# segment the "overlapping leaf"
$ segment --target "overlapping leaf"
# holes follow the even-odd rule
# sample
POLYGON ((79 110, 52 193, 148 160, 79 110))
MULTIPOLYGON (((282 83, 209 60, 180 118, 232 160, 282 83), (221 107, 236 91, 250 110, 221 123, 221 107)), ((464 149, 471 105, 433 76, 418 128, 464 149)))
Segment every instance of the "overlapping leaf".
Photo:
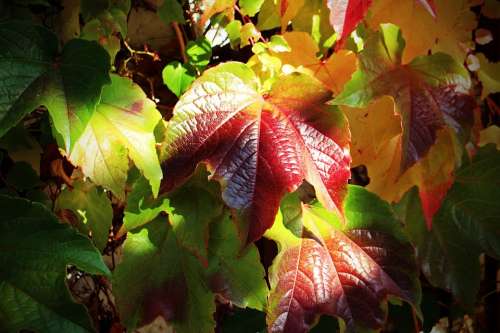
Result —
POLYGON ((356 68, 356 57, 354 53, 346 50, 342 50, 335 53, 325 60, 318 59, 316 55, 319 51, 318 46, 308 33, 302 32, 288 32, 283 35, 290 48, 290 52, 285 52, 273 53, 285 64, 289 64, 296 67, 303 66, 308 70, 330 90, 335 94, 341 93, 345 83, 349 81, 356 68))
POLYGON ((240 252, 242 245, 238 238, 236 227, 229 217, 225 217, 211 225, 210 234, 210 240, 208 250, 209 255, 208 278, 212 291, 216 292, 226 300, 239 307, 244 308, 248 307, 262 311, 267 303, 268 288, 265 279, 265 272, 260 261, 259 253, 256 247, 252 244, 242 255, 240 252))
POLYGON ((459 63, 463 63, 468 52, 473 46, 471 33, 476 27, 477 23, 475 15, 470 9, 473 4, 468 0, 438 1, 433 2, 429 1, 403 0, 398 1, 380 0, 374 2, 371 8, 371 14, 367 18, 367 25, 376 30, 380 24, 390 22, 399 26, 407 43, 407 47, 403 56, 403 63, 407 63, 417 56, 428 54, 429 49, 433 52, 443 52, 449 54, 459 63), (434 3, 435 17, 432 16, 432 3, 434 3), (430 5, 428 6, 419 5, 426 2, 430 5), (431 10, 431 14, 427 11, 431 10))
POLYGON ((374 98, 387 95, 394 97, 398 113, 401 114, 403 131, 401 147, 402 151, 400 167, 400 174, 405 171, 420 159, 425 156, 436 140, 438 130, 448 126, 453 129, 462 141, 466 140, 473 122, 474 99, 467 94, 470 87, 470 79, 464 68, 449 56, 441 53, 415 58, 409 65, 403 65, 401 61, 404 45, 400 30, 392 24, 382 24, 379 32, 371 35, 365 43, 365 48, 360 55, 360 68, 346 85, 344 90, 332 103, 357 107, 365 107, 374 98))
POLYGON ((139 325, 150 323, 158 316, 162 316, 166 321, 172 323, 177 332, 208 332, 213 331, 214 322, 212 314, 215 310, 214 297, 204 280, 202 266, 196 258, 178 246, 175 234, 165 218, 160 217, 142 228, 128 234, 124 247, 123 262, 115 269, 113 284, 118 309, 125 325, 131 329, 139 325))
POLYGON ((339 209, 344 187, 349 175, 350 158, 346 150, 349 137, 345 121, 342 114, 324 104, 330 95, 317 80, 305 74, 295 73, 279 77, 269 92, 262 96, 258 90, 258 81, 255 75, 246 65, 239 63, 226 63, 206 71, 181 98, 174 110, 174 115, 168 124, 165 148, 167 157, 165 162, 166 180, 162 189, 169 190, 184 181, 199 162, 207 162, 214 177, 223 183, 223 199, 229 206, 238 210, 242 236, 249 242, 256 240, 272 225, 281 197, 285 192, 294 190, 305 179, 315 186, 317 196, 329 210, 339 209))
POLYGON ((348 223, 344 228, 336 217, 319 206, 303 207, 301 221, 305 238, 294 238, 291 234, 286 238, 294 240, 291 245, 281 237, 277 239, 282 248, 273 266, 267 321, 269 332, 306 332, 320 313, 342 318, 349 332, 364 329, 376 329, 382 326, 386 315, 383 304, 389 295, 395 296, 412 304, 418 309, 420 298, 420 289, 418 284, 417 269, 412 247, 404 235, 389 206, 374 195, 359 187, 350 187, 344 209, 348 223))
POLYGON ((500 153, 491 145, 480 149, 470 164, 465 165, 457 171, 456 180, 447 194, 439 211, 435 216, 432 231, 426 229, 419 199, 414 190, 409 192, 398 205, 397 210, 401 218, 405 222, 407 231, 417 248, 417 255, 425 275, 433 285, 450 290, 461 302, 468 306, 472 306, 479 288, 480 275, 479 258, 480 253, 484 252, 495 258, 500 258, 500 236, 499 232, 500 210, 496 200, 500 194, 498 176, 500 161, 500 153))
POLYGON ((78 181, 73 184, 73 188, 67 188, 61 192, 56 201, 55 206, 57 210, 67 209, 72 211, 75 215, 79 223, 76 226, 82 233, 87 234, 91 231, 94 242, 101 251, 105 248, 108 240, 109 231, 112 223, 113 215, 113 211, 110 201, 104 192, 89 182, 78 181))
POLYGON ((87 127, 69 155, 70 162, 81 167, 84 174, 95 183, 111 190, 119 197, 124 197, 124 188, 128 170, 130 157, 148 180, 152 188, 153 194, 157 195, 162 175, 156 151, 156 143, 153 131, 161 117, 153 102, 148 99, 142 90, 129 79, 116 76, 112 76, 112 84, 104 87, 101 100, 91 118, 87 127))
POLYGON ((22 199, 8 197, 1 195, 0 201, 0 330, 8 332, 17 332, 25 329, 47 332, 88 332, 93 329, 84 307, 73 302, 65 286, 66 266, 72 264, 89 273, 106 275, 110 274, 99 253, 87 238, 77 233, 68 226, 60 223, 43 205, 22 199))
POLYGON ((0 80, 3 92, 0 98, 0 135, 2 135, 25 115, 41 105, 46 106, 52 118, 55 128, 63 138, 66 151, 70 151, 73 147, 76 140, 81 136, 93 113, 100 97, 102 86, 110 81, 108 73, 110 66, 109 56, 97 43, 80 40, 72 40, 65 45, 60 60, 55 60, 58 53, 58 42, 55 36, 44 28, 26 22, 14 21, 0 24, 0 36, 5 46, 0 50, 0 80))
POLYGON ((396 113, 394 102, 391 97, 385 96, 376 100, 366 107, 358 109, 342 107, 348 119, 352 135, 351 150, 354 165, 366 165, 370 181, 366 188, 390 202, 397 202, 413 186, 418 186, 420 195, 428 204, 424 210, 428 226, 431 227, 433 215, 437 210, 452 181, 456 165, 460 162, 462 152, 458 146, 451 129, 439 131, 436 142, 430 149, 426 156, 418 161, 404 173, 400 175, 401 145, 401 138, 402 134, 401 119, 396 113))

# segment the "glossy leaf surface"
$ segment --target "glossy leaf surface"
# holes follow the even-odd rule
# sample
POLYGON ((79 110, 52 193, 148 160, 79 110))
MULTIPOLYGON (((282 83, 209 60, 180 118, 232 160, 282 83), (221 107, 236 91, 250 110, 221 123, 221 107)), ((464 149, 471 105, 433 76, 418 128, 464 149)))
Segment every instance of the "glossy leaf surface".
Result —
POLYGON ((349 134, 342 114, 324 104, 330 95, 317 80, 305 74, 295 73, 281 76, 264 96, 259 93, 257 76, 245 65, 240 63, 225 63, 205 72, 181 98, 174 110, 174 115, 168 124, 165 148, 166 154, 165 168, 166 180, 162 188, 169 191, 190 175, 199 162, 207 162, 215 178, 220 180, 223 186, 223 199, 229 206, 238 210, 242 237, 249 243, 257 239, 272 225, 281 197, 285 192, 294 190, 305 179, 315 186, 318 198, 330 209, 338 209, 343 196, 343 190, 349 176, 350 158, 347 151, 349 134))
POLYGON ((46 106, 50 113, 56 130, 60 133, 64 141, 65 148, 68 152, 73 149, 74 143, 82 134, 91 117, 99 100, 102 86, 109 82, 109 74, 110 62, 108 54, 97 43, 76 39, 69 42, 65 45, 60 59, 56 61, 58 53, 58 42, 55 36, 49 31, 42 27, 19 21, 15 21, 0 24, 0 35, 5 42, 6 47, 2 47, 0 55, 0 80, 4 85, 5 91, 2 95, 0 103, 0 135, 13 126, 25 115, 42 105, 46 106))
POLYGON ((83 173, 95 183, 111 190, 116 195, 123 198, 125 183, 129 166, 129 157, 148 180, 152 188, 153 194, 157 195, 162 175, 156 151, 156 143, 153 131, 161 117, 153 102, 148 99, 142 90, 129 79, 116 76, 112 76, 112 84, 104 87, 101 99, 88 125, 69 156, 69 160, 74 164, 82 167, 83 173))
POLYGON ((339 36, 338 44, 342 45, 345 40, 356 27, 359 22, 364 18, 373 0, 328 0, 327 4, 330 11, 330 22, 336 32, 339 36))
POLYGON ((84 307, 73 302, 65 286, 66 266, 71 264, 88 273, 106 275, 110 274, 97 250, 86 237, 76 232, 66 225, 59 223, 56 217, 42 205, 25 200, 0 195, 0 296, 0 330, 8 332, 15 332, 25 329, 47 332, 88 332, 93 329, 84 307))
POLYGON ((380 32, 371 35, 365 43, 365 48, 360 55, 360 68, 346 85, 343 92, 333 100, 335 104, 359 107, 367 106, 372 99, 386 95, 392 96, 396 103, 397 111, 401 115, 403 132, 401 147, 402 151, 400 166, 400 174, 405 171, 420 159, 424 157, 436 140, 438 130, 447 126, 454 129, 459 138, 465 141, 473 122, 473 109, 475 105, 474 99, 467 93, 470 88, 470 81, 467 73, 464 68, 449 56, 441 53, 415 58, 409 65, 404 65, 400 62, 405 44, 400 31, 397 27, 391 24, 385 24, 380 26, 380 32))
POLYGON ((344 206, 347 222, 345 228, 336 217, 319 206, 304 207, 301 218, 304 230, 308 230, 309 237, 300 239, 299 245, 282 246, 282 251, 275 260, 271 280, 272 291, 270 296, 267 321, 269 332, 306 332, 320 313, 342 318, 346 325, 348 331, 358 331, 363 328, 376 329, 381 327, 385 319, 384 303, 388 295, 395 296, 412 304, 418 309, 420 298, 420 289, 416 275, 417 268, 412 247, 404 235, 389 206, 376 196, 361 188, 351 186, 344 206))

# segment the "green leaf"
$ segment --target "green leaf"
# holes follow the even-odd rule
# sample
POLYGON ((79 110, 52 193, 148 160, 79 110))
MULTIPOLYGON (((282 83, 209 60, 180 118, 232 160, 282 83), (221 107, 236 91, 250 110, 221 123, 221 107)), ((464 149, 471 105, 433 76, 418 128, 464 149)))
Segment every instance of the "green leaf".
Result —
POLYGON ((498 176, 500 161, 500 153, 491 145, 480 149, 473 161, 457 171, 455 182, 447 194, 438 213, 434 217, 432 230, 427 230, 423 216, 418 192, 415 188, 408 192, 396 207, 400 217, 406 223, 406 229, 417 249, 417 255, 427 279, 435 286, 449 290, 466 306, 472 307, 479 288, 480 273, 479 260, 480 253, 484 252, 495 258, 500 258, 500 235, 498 225, 500 218, 500 208, 497 200, 500 195, 498 176))
POLYGON ((72 190, 68 187, 61 192, 56 201, 55 206, 57 210, 65 209, 72 210, 78 218, 80 222, 79 229, 82 233, 87 234, 90 230, 92 233, 92 238, 97 248, 102 251, 106 246, 113 217, 113 211, 110 200, 102 190, 98 190, 96 186, 89 182, 78 181, 73 184, 72 190))
POLYGON ((108 9, 110 5, 110 0, 80 0, 81 2, 81 13, 85 21, 87 21, 90 19, 97 17, 97 15, 103 11, 108 9))
POLYGON ((126 230, 130 231, 147 223, 153 220, 162 212, 166 212, 169 206, 169 199, 162 195, 155 199, 154 197, 147 179, 142 176, 133 182, 131 193, 128 196, 123 220, 126 230))
POLYGON ((222 295, 225 299, 238 306, 243 308, 248 307, 262 311, 266 305, 268 290, 265 278, 265 272, 260 260, 259 252, 253 243, 245 250, 244 254, 240 255, 240 251, 243 245, 239 240, 235 224, 230 219, 227 214, 223 219, 212 224, 210 236, 210 242, 209 251, 210 257, 208 270, 213 291, 222 295))
MULTIPOLYGON (((210 224, 221 217, 223 205, 219 198, 220 193, 209 189, 217 186, 213 183, 205 184, 198 182, 195 176, 191 181, 168 195, 170 202, 167 211, 169 215, 168 219, 175 233, 179 245, 182 246, 198 258, 205 265, 208 263, 207 252, 209 237, 209 232, 210 224)), ((201 173, 204 174, 206 180, 206 173, 201 173)))
POLYGON ((112 84, 104 87, 101 99, 88 125, 69 156, 70 161, 74 164, 81 167, 84 175, 90 178, 95 183, 109 189, 120 198, 124 198, 124 188, 129 167, 128 156, 148 180, 152 188, 153 195, 157 195, 162 175, 155 146, 154 129, 161 117, 153 102, 147 98, 141 88, 128 79, 113 75, 112 84))
POLYGON ((0 96, 0 136, 13 126, 25 115, 41 105, 45 105, 49 111, 56 129, 63 136, 66 151, 70 151, 73 147, 75 141, 80 137, 92 115, 99 100, 102 86, 109 82, 109 74, 110 62, 108 54, 96 43, 77 39, 72 40, 65 45, 60 60, 56 60, 57 50, 57 40, 53 34, 41 27, 35 26, 25 22, 14 22, 0 24, 0 36, 5 42, 6 47, 0 49, 0 84, 4 84, 5 93, 0 96))
POLYGON ((264 2, 264 0, 239 0, 239 4, 242 14, 247 15, 251 17, 255 16, 260 10, 264 2))
POLYGON ((181 63, 177 61, 173 61, 166 65, 162 72, 163 81, 172 92, 179 98, 187 89, 194 80, 195 78, 195 73, 188 67, 181 63))
POLYGON ((230 42, 230 44, 232 48, 236 48, 240 45, 241 39, 241 29, 242 25, 241 21, 237 20, 234 20, 230 22, 224 27, 228 35, 230 42))
POLYGON ((113 288, 118 308, 125 325, 131 329, 138 325, 146 324, 152 321, 158 316, 162 316, 167 322, 172 324, 176 332, 182 333, 201 332, 213 332, 215 323, 213 316, 215 309, 214 296, 209 290, 204 280, 204 271, 199 261, 193 256, 178 245, 175 233, 167 222, 165 218, 158 218, 139 230, 129 233, 124 244, 123 260, 117 267, 114 273, 113 288))
POLYGON ((203 36, 195 41, 189 41, 186 47, 186 54, 190 65, 191 65, 195 68, 200 71, 202 70, 209 64, 212 53, 212 49, 210 41, 205 37, 203 36))
POLYGON ((176 0, 165 0, 162 5, 158 8, 158 15, 167 26, 172 22, 177 22, 183 24, 186 22, 184 16, 182 7, 180 3, 176 0))
POLYGON ((92 328, 84 306, 73 303, 65 285, 66 265, 75 265, 80 269, 92 274, 111 275, 99 253, 87 238, 79 234, 66 225, 58 223, 56 217, 40 204, 0 195, 0 331, 15 332, 24 329, 53 333, 64 332, 90 332, 92 328))

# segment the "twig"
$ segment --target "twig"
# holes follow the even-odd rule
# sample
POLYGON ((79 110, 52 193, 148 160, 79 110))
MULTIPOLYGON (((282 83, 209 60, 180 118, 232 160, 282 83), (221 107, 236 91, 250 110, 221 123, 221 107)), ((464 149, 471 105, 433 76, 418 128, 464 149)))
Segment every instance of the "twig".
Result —
POLYGON ((186 48, 184 38, 181 30, 179 26, 178 22, 172 22, 171 24, 176 34, 176 38, 177 37, 180 49, 182 58, 184 63, 187 63, 188 61, 187 57, 185 53, 186 48))

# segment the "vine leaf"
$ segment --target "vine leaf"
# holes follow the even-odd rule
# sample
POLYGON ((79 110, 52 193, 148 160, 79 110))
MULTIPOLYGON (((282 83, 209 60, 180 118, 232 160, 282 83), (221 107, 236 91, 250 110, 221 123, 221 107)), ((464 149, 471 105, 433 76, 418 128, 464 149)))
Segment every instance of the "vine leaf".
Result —
POLYGON ((298 238, 291 244, 281 241, 281 251, 272 266, 271 283, 267 320, 270 332, 306 332, 321 313, 338 317, 344 321, 348 331, 359 331, 363 329, 377 329, 383 325, 386 315, 384 303, 389 295, 397 297, 412 304, 419 312, 420 288, 418 281, 418 271, 412 246, 404 235, 389 205, 363 188, 350 186, 344 207, 347 223, 344 227, 339 219, 318 205, 303 206, 301 220, 305 238, 298 238))
POLYGON ((486 58, 484 54, 480 53, 477 56, 480 66, 479 70, 477 72, 478 78, 480 79, 482 86, 482 91, 481 98, 483 99, 487 97, 488 95, 500 92, 500 62, 491 62, 486 58))
POLYGON ((328 209, 335 210, 340 206, 346 182, 350 175, 350 157, 347 150, 349 134, 344 117, 339 111, 324 104, 331 95, 318 81, 306 74, 296 73, 281 76, 264 96, 259 93, 257 77, 245 64, 229 62, 207 70, 180 99, 174 110, 174 115, 168 124, 165 145, 165 160, 166 180, 161 188, 167 191, 183 182, 192 172, 199 162, 206 162, 215 178, 221 181, 223 188, 223 199, 231 207, 237 209, 241 236, 249 243, 259 238, 273 223, 281 198, 286 191, 293 191, 306 179, 315 187, 317 196, 328 209))
POLYGON ((421 205, 415 189, 409 191, 396 207, 399 216, 405 223, 407 231, 417 249, 417 256, 423 271, 430 283, 437 287, 450 290, 463 304, 472 308, 476 299, 476 295, 479 290, 480 274, 479 255, 483 252, 495 258, 500 258, 500 237, 498 223, 500 216, 500 209, 497 203, 497 199, 500 194, 498 176, 500 161, 500 154, 492 144, 479 149, 477 154, 470 163, 466 164, 457 171, 455 181, 444 199, 442 206, 435 216, 432 230, 428 230, 425 226, 421 205))
POLYGON ((88 332, 92 330, 89 318, 83 306, 73 302, 65 285, 66 265, 75 265, 80 269, 92 274, 111 275, 97 250, 86 237, 79 234, 68 226, 60 223, 52 213, 40 204, 17 198, 0 195, 0 260, 2 264, 0 268, 0 327, 2 331, 15 332, 25 329, 54 333, 66 331, 77 332, 88 332))
POLYGON ((448 55, 441 53, 415 58, 410 64, 402 65, 401 59, 405 43, 398 28, 391 24, 382 24, 379 31, 371 35, 366 41, 365 48, 360 55, 360 68, 353 76, 350 82, 345 85, 344 90, 332 103, 357 107, 365 107, 374 98, 388 95, 394 98, 398 112, 401 116, 403 130, 401 147, 402 151, 399 175, 401 174, 423 157, 424 157, 436 140, 438 130, 443 128, 447 125, 454 130, 462 141, 466 141, 473 122, 473 109, 475 105, 474 99, 467 93, 470 88, 470 79, 465 69, 448 55))
POLYGON ((328 0, 327 5, 330 10, 330 22, 336 32, 339 36, 337 45, 342 46, 346 39, 356 27, 359 22, 363 19, 372 3, 372 0, 328 0))
POLYGON ((78 181, 73 184, 73 189, 68 188, 64 189, 58 197, 55 204, 56 210, 69 209, 75 214, 80 222, 77 227, 82 233, 87 234, 90 230, 92 233, 92 237, 97 248, 102 251, 105 247, 108 240, 109 230, 111 226, 113 217, 113 210, 111 206, 111 202, 103 191, 98 189, 89 182, 78 181))
POLYGON ((397 202, 413 186, 418 186, 421 198, 427 202, 424 210, 428 227, 431 228, 433 216, 437 211, 453 179, 456 164, 460 157, 456 150, 453 129, 439 130, 435 144, 429 150, 426 156, 418 161, 403 174, 399 174, 401 155, 401 139, 402 135, 401 118, 396 112, 394 100, 388 96, 384 96, 375 100, 365 108, 357 108, 341 107, 348 119, 352 136, 351 147, 351 154, 353 161, 353 165, 366 165, 370 181, 366 188, 375 193, 388 202, 397 202))
POLYGON ((161 117, 153 102, 149 100, 141 89, 130 80, 114 75, 112 79, 112 84, 104 87, 100 102, 90 120, 88 125, 69 156, 69 160, 74 164, 81 167, 84 175, 90 178, 95 184, 103 186, 111 190, 120 198, 124 198, 124 188, 129 167, 128 157, 130 157, 148 180, 152 188, 153 195, 157 195, 162 175, 156 150, 156 143, 153 131, 161 117))
POLYGON ((356 56, 353 52, 345 50, 341 50, 332 54, 329 58, 323 61, 317 58, 316 55, 319 51, 317 44, 308 33, 295 31, 282 34, 291 49, 287 52, 272 53, 277 57, 285 64, 289 64, 296 67, 302 66, 309 70, 311 75, 313 75, 325 85, 325 86, 335 94, 337 94, 341 92, 346 82, 348 82, 356 69, 356 56))
POLYGON ((0 35, 5 45, 0 51, 0 81, 5 91, 0 98, 0 136, 20 121, 22 117, 42 105, 46 106, 52 118, 55 128, 63 138, 66 151, 71 151, 75 142, 82 134, 92 115, 99 100, 103 85, 109 82, 110 59, 108 54, 97 43, 76 39, 70 41, 65 45, 59 60, 56 60, 58 47, 57 37, 43 27, 20 21, 13 21, 0 24, 0 35))
POLYGON ((464 63, 466 56, 474 46, 471 31, 475 30, 477 25, 476 14, 470 10, 474 3, 468 0, 444 1, 429 1, 403 0, 395 2, 390 0, 381 0, 374 2, 370 9, 371 13, 366 19, 367 24, 370 28, 377 29, 381 24, 390 22, 400 27, 407 43, 407 47, 403 56, 403 63, 407 63, 417 56, 427 55, 430 49, 433 53, 442 52, 449 54, 459 63, 464 63), (430 13, 429 8, 432 8, 432 3, 434 3, 435 18, 430 13), (425 1, 430 6, 422 6, 425 1))
POLYGON ((124 246, 123 260, 117 267, 113 276, 113 286, 118 308, 125 325, 130 328, 150 323, 158 316, 162 316, 167 322, 171 323, 177 332, 213 332, 215 323, 213 317, 215 309, 215 301, 214 296, 204 281, 204 271, 198 259, 178 245, 175 231, 167 222, 165 218, 160 217, 139 229, 128 233, 124 246))
POLYGON ((254 244, 245 249, 244 254, 240 254, 240 250, 242 246, 241 242, 238 238, 236 227, 229 217, 225 216, 223 219, 212 224, 210 229, 209 256, 208 276, 212 290, 227 300, 239 307, 244 308, 248 307, 262 311, 267 303, 268 288, 265 278, 266 274, 260 260, 259 252, 254 244))

